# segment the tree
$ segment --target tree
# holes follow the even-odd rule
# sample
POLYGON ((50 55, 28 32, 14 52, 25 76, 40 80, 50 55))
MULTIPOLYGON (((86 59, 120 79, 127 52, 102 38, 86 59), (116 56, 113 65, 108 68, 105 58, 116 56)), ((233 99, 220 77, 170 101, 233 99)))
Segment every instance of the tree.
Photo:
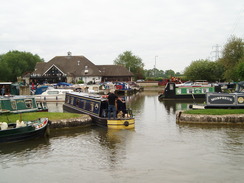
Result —
POLYGON ((175 76, 175 72, 174 71, 170 69, 171 70, 166 70, 165 72, 165 76, 166 78, 170 78, 174 76, 175 76))
POLYGON ((126 51, 121 54, 114 60, 114 64, 117 65, 121 65, 125 67, 129 70, 135 75, 136 79, 144 78, 143 77, 144 73, 143 69, 144 65, 142 62, 142 59, 137 56, 133 55, 131 51, 126 51))
POLYGON ((21 76, 26 73, 34 71, 35 66, 37 62, 41 62, 45 61, 38 56, 39 55, 34 55, 29 52, 22 52, 15 50, 13 51, 9 51, 8 53, 1 55, 0 56, 0 72, 1 72, 0 76, 0 80, 5 81, 13 81, 13 82, 17 80, 17 77, 21 76))
POLYGON ((188 80, 206 80, 212 82, 222 80, 222 78, 224 70, 223 66, 218 63, 219 62, 214 62, 207 60, 198 60, 192 62, 191 65, 185 68, 184 74, 188 80))
POLYGON ((219 59, 219 61, 224 67, 225 68, 224 77, 227 80, 232 80, 237 81, 238 79, 238 71, 237 73, 239 63, 242 61, 243 61, 244 53, 244 44, 241 38, 231 37, 227 43, 224 47, 222 54, 223 55, 222 58, 219 59))
POLYGON ((244 57, 242 60, 238 65, 237 70, 237 74, 239 79, 237 79, 243 81, 244 79, 244 57))

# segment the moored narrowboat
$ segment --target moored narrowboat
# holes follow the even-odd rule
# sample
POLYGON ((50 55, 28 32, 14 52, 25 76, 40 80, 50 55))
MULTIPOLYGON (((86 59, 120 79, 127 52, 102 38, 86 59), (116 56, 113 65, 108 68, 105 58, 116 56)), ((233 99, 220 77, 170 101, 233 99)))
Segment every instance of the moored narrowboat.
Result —
MULTIPOLYGON (((238 83, 236 88, 235 92, 231 93, 225 93, 211 92, 206 94, 206 98, 205 105, 203 105, 203 108, 206 109, 214 109, 212 108, 219 109, 243 109, 244 107, 244 81, 238 83)), ((193 110, 194 109, 198 109, 199 105, 192 105, 193 110)))
POLYGON ((0 97, 0 113, 7 113, 5 112, 14 113, 20 113, 31 112, 46 111, 48 110, 45 104, 45 103, 40 102, 36 102, 35 97, 33 96, 4 96, 0 97))
POLYGON ((176 84, 172 82, 168 82, 165 88, 165 89, 162 94, 159 95, 159 100, 172 100, 179 99, 177 100, 184 99, 204 99, 207 92, 221 92, 221 86, 203 85, 187 85, 176 86, 176 84))
POLYGON ((40 118, 40 119, 33 121, 24 121, 20 122, 12 123, 7 124, 6 122, 0 122, 0 143, 13 142, 22 141, 35 138, 42 137, 45 135, 48 135, 48 127, 49 123, 48 118, 40 118))
POLYGON ((205 109, 214 108, 244 108, 244 93, 207 93, 206 98, 206 102, 205 109))
POLYGON ((96 125, 110 128, 115 129, 133 129, 135 126, 135 120, 131 111, 127 109, 127 114, 123 117, 118 117, 114 119, 113 118, 109 119, 107 114, 108 104, 107 99, 99 95, 92 95, 85 93, 74 92, 72 93, 66 93, 65 102, 63 106, 63 110, 66 112, 70 112, 87 114, 90 115, 93 121, 96 125))

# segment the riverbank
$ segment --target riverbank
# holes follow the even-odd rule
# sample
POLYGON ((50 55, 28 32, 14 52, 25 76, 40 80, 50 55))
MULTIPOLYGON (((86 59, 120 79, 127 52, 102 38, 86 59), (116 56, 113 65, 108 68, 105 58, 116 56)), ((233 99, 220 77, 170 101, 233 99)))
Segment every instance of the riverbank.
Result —
POLYGON ((244 114, 223 114, 219 115, 207 114, 190 114, 186 113, 183 111, 177 111, 176 114, 176 122, 179 123, 186 123, 205 124, 239 124, 244 125, 244 114))
POLYGON ((80 126, 85 127, 91 126, 92 124, 92 120, 90 116, 89 115, 72 113, 68 113, 48 112, 34 112, 32 113, 12 114, 5 114, 0 116, 0 120, 1 122, 14 123, 17 121, 15 120, 26 121, 30 121, 35 120, 39 118, 48 118, 50 123, 50 128, 53 129, 61 128, 76 127, 80 126))
POLYGON ((79 127, 88 127, 92 125, 92 120, 90 116, 88 115, 83 115, 83 116, 76 118, 65 119, 53 120, 49 120, 51 124, 50 127, 52 129, 62 128, 79 127))

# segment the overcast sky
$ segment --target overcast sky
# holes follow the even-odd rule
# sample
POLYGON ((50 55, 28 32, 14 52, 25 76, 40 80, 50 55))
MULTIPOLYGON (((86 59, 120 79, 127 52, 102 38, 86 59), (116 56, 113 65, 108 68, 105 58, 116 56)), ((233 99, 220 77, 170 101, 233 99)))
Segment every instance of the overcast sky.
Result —
POLYGON ((1 1, 0 10, 0 54, 4 54, 11 50, 25 51, 37 54, 47 62, 55 56, 65 56, 69 50, 74 55, 83 55, 96 65, 113 64, 114 59, 125 51, 130 51, 135 55, 141 58, 145 65, 144 69, 153 69, 156 61, 156 68, 163 70, 167 70, 171 69, 177 72, 181 72, 194 61, 200 59, 215 59, 216 45, 223 46, 218 48, 220 51, 231 35, 244 39, 244 0, 194 0, 43 0, 39 1, 29 0, 8 0, 6 1, 1 1))

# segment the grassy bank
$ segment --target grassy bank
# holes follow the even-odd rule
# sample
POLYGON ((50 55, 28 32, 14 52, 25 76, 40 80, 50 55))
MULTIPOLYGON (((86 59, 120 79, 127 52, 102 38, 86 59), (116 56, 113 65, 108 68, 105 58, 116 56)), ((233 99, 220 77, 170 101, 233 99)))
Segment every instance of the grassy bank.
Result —
POLYGON ((184 111, 184 113, 189 114, 200 114, 205 115, 203 114, 208 115, 219 115, 234 114, 244 114, 244 109, 202 109, 202 110, 200 109, 198 110, 190 110, 184 111))
POLYGON ((1 122, 5 122, 9 123, 14 122, 17 120, 21 120, 26 121, 34 120, 40 118, 46 117, 50 119, 48 120, 57 120, 66 119, 75 118, 83 116, 83 114, 69 113, 63 113, 45 112, 34 112, 32 113, 13 114, 4 114, 0 115, 0 120, 1 122))

